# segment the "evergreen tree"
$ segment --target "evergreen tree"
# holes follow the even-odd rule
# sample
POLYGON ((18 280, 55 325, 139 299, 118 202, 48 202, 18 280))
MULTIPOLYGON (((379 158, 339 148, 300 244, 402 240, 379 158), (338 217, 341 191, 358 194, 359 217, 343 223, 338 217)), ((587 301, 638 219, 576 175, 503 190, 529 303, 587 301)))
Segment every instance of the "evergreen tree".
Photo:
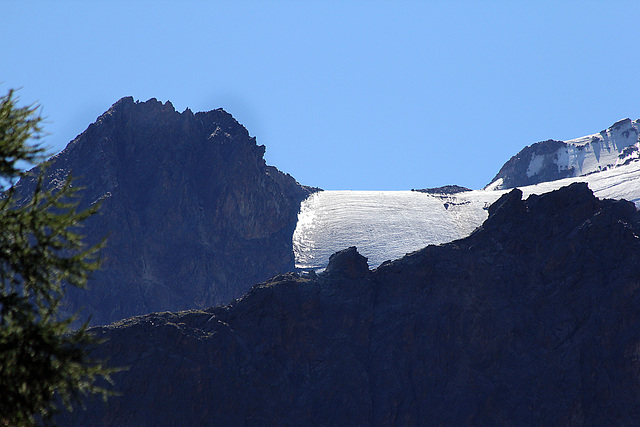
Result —
POLYGON ((74 330, 71 326, 75 318, 61 315, 60 308, 65 288, 69 286, 85 287, 88 275, 99 266, 97 255, 101 245, 86 247, 78 230, 84 220, 95 212, 98 206, 82 211, 77 210, 78 194, 70 178, 59 188, 45 190, 42 185, 45 168, 43 149, 35 143, 42 135, 41 120, 36 107, 19 107, 13 90, 6 95, 0 98, 0 181, 3 191, 0 197, 0 425, 31 425, 42 422, 50 423, 52 413, 65 408, 72 409, 85 395, 99 393, 106 397, 107 391, 95 384, 100 377, 109 380, 109 371, 88 357, 89 347, 95 343, 85 327, 74 330), (14 189, 18 179, 27 175, 23 170, 29 165, 38 167, 31 169, 38 175, 35 188, 28 198, 19 200, 14 189))

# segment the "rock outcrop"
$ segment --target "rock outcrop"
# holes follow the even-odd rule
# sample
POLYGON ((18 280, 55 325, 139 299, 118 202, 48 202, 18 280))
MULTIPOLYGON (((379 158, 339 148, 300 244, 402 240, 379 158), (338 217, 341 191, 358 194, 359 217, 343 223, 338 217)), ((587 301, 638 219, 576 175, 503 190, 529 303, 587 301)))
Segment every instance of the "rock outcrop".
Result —
POLYGON ((466 187, 461 186, 457 185, 446 185, 444 186, 431 188, 419 189, 413 189, 410 191, 423 192, 421 193, 444 195, 451 195, 472 190, 466 187))
POLYGON ((330 256, 328 265, 325 270, 325 274, 334 275, 338 277, 344 277, 350 279, 356 279, 366 276, 369 271, 367 260, 367 258, 359 254, 356 247, 349 247, 330 256))
POLYGON ((599 133, 567 141, 548 140, 536 143, 526 147, 504 164, 498 173, 486 188, 491 189, 506 189, 525 186, 572 177, 583 176, 609 169, 636 161, 640 158, 640 119, 633 121, 627 118, 617 122, 599 133))
POLYGON ((88 411, 75 413, 63 420, 65 425, 416 425, 634 425, 640 415, 640 216, 632 202, 596 199, 585 184, 574 184, 554 192, 521 200, 521 191, 511 190, 490 207, 488 220, 467 238, 438 246, 430 246, 368 272, 354 247, 335 255, 326 273, 305 275, 285 274, 253 287, 246 295, 228 306, 174 313, 155 313, 92 330, 107 341, 96 350, 95 357, 108 358, 112 365, 130 368, 113 376, 121 396, 111 398, 106 405, 99 401, 88 402, 88 411))
MULTIPOLYGON (((134 315, 166 310, 181 310, 223 304, 245 293, 252 284, 294 268, 292 238, 301 201, 313 190, 298 184, 292 177, 266 165, 263 156, 265 151, 231 115, 221 109, 193 114, 189 109, 179 114, 169 102, 162 103, 154 99, 137 103, 131 97, 121 99, 51 160, 45 184, 49 189, 60 185, 70 173, 77 178, 74 184, 83 187, 81 208, 102 201, 100 212, 88 220, 81 231, 92 244, 107 236, 102 269, 94 273, 89 282, 89 291, 69 289, 65 308, 72 313, 82 308, 82 316, 91 316, 91 324, 104 324, 134 315)), ((23 180, 18 185, 21 195, 30 196, 35 180, 23 180)))

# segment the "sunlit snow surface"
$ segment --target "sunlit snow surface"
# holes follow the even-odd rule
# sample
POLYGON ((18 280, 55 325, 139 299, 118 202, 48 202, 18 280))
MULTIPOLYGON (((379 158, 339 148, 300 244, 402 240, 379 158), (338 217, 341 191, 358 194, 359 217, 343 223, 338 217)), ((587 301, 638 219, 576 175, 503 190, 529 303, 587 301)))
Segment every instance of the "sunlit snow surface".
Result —
MULTIPOLYGON (((483 222, 488 215, 485 207, 510 190, 489 191, 479 190, 451 195, 436 195, 407 191, 325 191, 314 194, 302 203, 293 240, 297 268, 318 269, 326 267, 330 255, 339 250, 356 245, 359 252, 368 258, 370 268, 375 268, 386 260, 395 259, 431 244, 439 244, 465 237, 483 222)), ((640 205, 640 161, 614 169, 585 176, 565 179, 521 188, 525 197, 531 194, 541 194, 575 182, 586 182, 599 198, 624 198, 640 205)))
POLYGON ((293 241, 297 265, 301 268, 318 268, 326 266, 329 256, 336 251, 351 246, 357 246, 360 253, 369 258, 369 266, 377 266, 385 260, 397 258, 427 245, 441 243, 469 235, 488 215, 477 197, 468 198, 464 196, 440 198, 421 193, 408 191, 324 191, 313 195, 302 204, 293 241), (445 203, 449 204, 445 210, 445 203))

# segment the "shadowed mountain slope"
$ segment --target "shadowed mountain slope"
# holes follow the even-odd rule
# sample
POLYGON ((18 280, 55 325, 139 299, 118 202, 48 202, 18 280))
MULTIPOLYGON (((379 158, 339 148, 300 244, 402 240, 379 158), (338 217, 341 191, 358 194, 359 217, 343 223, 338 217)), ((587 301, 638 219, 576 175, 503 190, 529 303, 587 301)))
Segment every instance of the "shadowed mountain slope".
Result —
POLYGON ((333 255, 324 274, 285 274, 253 287, 246 295, 228 306, 174 313, 156 313, 93 329, 99 337, 107 339, 94 353, 130 370, 113 376, 122 395, 107 402, 89 401, 88 410, 65 418, 65 425, 391 425, 532 425, 634 425, 640 416, 640 213, 631 202, 596 199, 586 185, 579 183, 524 200, 519 189, 505 194, 489 208, 489 218, 470 237, 437 246, 430 246, 370 271, 365 260, 353 247, 333 255))
MULTIPOLYGON (((179 310, 223 304, 245 293, 250 285, 295 267, 291 241, 300 203, 311 191, 274 167, 266 165, 263 156, 265 151, 233 117, 221 109, 193 114, 190 110, 178 114, 169 102, 164 104, 154 99, 137 103, 131 97, 121 99, 51 160, 45 184, 48 189, 60 185, 69 173, 78 178, 75 185, 83 187, 81 208, 102 200, 100 213, 89 219, 81 231, 92 244, 107 236, 103 267, 90 278, 88 291, 71 289, 67 294, 66 309, 72 313, 83 307, 83 316, 92 316, 92 324, 103 324, 134 315, 164 310, 179 310)), ((33 190, 34 180, 23 180, 17 186, 26 198, 33 190)))

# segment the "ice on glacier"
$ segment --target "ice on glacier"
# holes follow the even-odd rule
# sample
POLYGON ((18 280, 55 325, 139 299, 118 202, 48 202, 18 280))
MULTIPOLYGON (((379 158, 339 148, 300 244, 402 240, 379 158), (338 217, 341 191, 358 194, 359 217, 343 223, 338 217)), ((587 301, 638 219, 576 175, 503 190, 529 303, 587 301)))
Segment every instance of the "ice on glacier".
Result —
MULTIPOLYGON (((301 269, 321 269, 326 267, 330 254, 354 245, 361 254, 367 257, 370 267, 375 268, 386 260, 395 259, 431 244, 439 244, 466 237, 487 218, 486 207, 497 199, 508 190, 493 190, 488 188, 449 195, 437 195, 407 191, 325 191, 313 194, 302 205, 293 239, 296 266, 301 269)), ((542 183, 521 188, 524 197, 547 192, 575 182, 586 182, 597 197, 630 200, 640 207, 640 161, 589 175, 542 183)))

